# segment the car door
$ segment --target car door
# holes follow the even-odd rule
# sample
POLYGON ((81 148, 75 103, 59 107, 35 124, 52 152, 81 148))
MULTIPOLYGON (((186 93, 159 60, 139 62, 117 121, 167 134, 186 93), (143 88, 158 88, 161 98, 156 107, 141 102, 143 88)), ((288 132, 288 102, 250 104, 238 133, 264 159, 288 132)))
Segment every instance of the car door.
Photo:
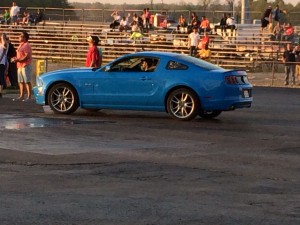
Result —
POLYGON ((142 58, 140 57, 135 57, 133 58, 126 58, 121 60, 110 66, 110 68, 105 72, 101 74, 101 79, 98 79, 94 86, 95 94, 100 104, 104 105, 120 107, 125 108, 131 109, 137 108, 141 108, 146 106, 150 98, 153 94, 157 88, 158 83, 155 78, 156 76, 156 71, 149 72, 141 70, 140 65, 142 58))

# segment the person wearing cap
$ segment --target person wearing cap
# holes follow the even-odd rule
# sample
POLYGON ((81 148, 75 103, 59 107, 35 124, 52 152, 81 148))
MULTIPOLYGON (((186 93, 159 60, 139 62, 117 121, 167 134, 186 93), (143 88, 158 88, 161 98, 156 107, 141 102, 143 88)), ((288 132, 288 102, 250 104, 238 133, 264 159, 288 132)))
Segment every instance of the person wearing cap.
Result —
POLYGON ((86 59, 86 63, 85 66, 87 67, 91 67, 96 68, 101 66, 102 61, 102 57, 100 54, 97 46, 99 42, 99 38, 96 36, 89 36, 87 39, 89 45, 89 49, 87 53, 86 59))

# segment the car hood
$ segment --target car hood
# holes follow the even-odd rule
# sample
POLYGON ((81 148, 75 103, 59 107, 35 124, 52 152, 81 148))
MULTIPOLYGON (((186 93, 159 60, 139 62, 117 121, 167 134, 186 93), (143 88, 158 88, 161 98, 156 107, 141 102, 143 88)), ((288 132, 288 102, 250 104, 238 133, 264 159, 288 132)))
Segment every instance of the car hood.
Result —
POLYGON ((81 73, 90 72, 94 69, 93 68, 87 67, 82 67, 80 68, 69 68, 57 70, 48 72, 41 75, 42 76, 44 77, 54 75, 63 74, 67 75, 68 74, 73 74, 73 75, 77 73, 81 73))

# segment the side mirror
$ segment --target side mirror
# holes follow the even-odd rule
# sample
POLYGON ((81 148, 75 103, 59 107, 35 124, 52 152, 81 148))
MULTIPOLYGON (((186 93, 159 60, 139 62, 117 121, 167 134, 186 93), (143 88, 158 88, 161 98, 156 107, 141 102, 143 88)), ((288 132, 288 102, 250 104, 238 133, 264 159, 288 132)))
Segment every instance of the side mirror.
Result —
POLYGON ((111 67, 110 66, 106 66, 105 68, 105 72, 106 72, 110 71, 111 67))

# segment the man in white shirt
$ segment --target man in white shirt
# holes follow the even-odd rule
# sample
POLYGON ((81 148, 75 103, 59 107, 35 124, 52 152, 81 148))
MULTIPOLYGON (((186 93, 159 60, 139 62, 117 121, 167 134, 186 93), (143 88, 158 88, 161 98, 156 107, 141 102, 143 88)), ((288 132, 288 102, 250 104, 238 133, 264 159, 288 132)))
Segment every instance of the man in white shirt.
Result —
POLYGON ((15 2, 14 3, 13 1, 12 6, 10 10, 11 21, 13 25, 17 25, 17 22, 18 14, 20 11, 20 7, 17 6, 15 2))
POLYGON ((198 32, 198 28, 197 27, 193 27, 193 32, 189 34, 188 45, 188 46, 190 50, 190 55, 192 56, 196 56, 197 54, 197 48, 200 41, 200 36, 198 32))
POLYGON ((230 28, 231 32, 231 36, 233 36, 233 32, 235 29, 235 22, 234 17, 231 17, 231 14, 228 14, 228 17, 226 21, 227 27, 230 28))
POLYGON ((130 30, 128 19, 129 18, 123 17, 121 21, 120 20, 119 30, 121 33, 124 29, 125 31, 126 33, 129 28, 130 30))

